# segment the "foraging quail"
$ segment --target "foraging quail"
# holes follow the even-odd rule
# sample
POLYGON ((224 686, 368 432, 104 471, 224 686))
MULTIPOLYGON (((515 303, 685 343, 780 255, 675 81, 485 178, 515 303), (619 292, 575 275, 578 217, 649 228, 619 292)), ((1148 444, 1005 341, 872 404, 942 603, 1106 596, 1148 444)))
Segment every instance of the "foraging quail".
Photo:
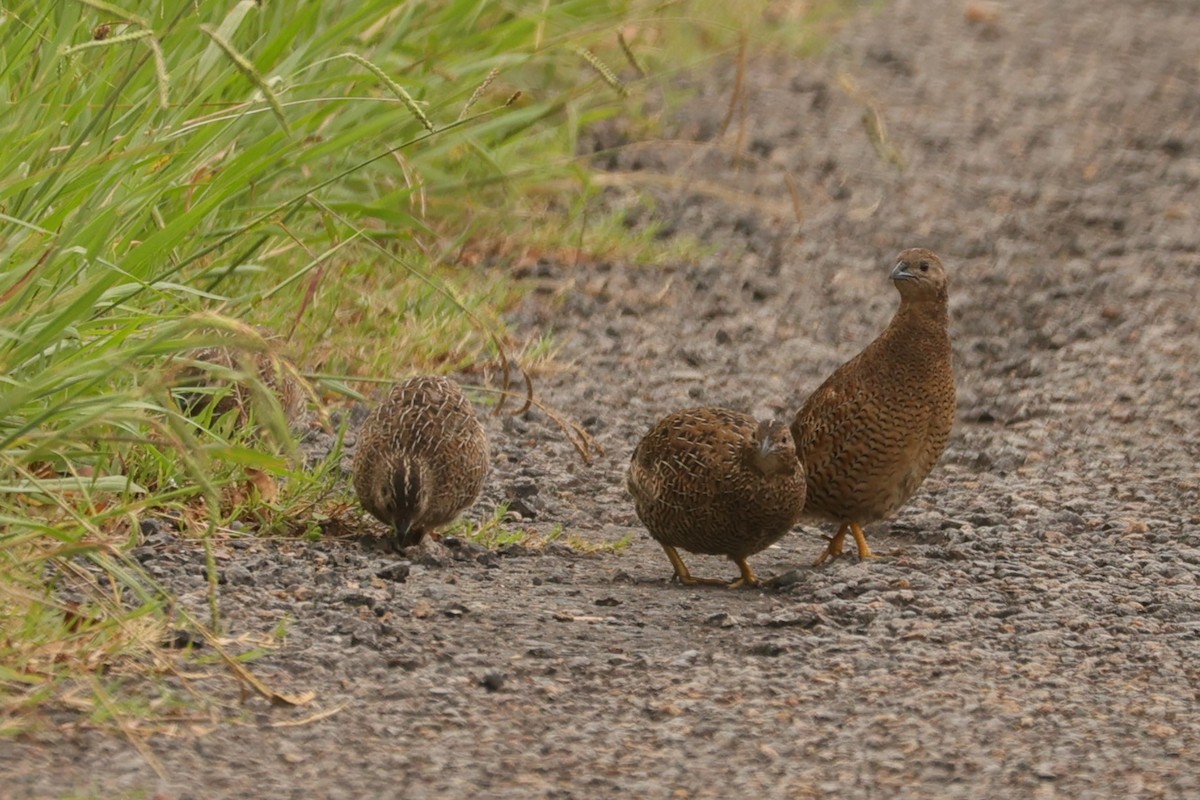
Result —
POLYGON ((945 448, 955 415, 955 389, 952 367, 946 271, 936 253, 918 248, 901 251, 890 276, 901 296, 900 306, 888 328, 858 355, 835 371, 808 399, 790 427, 807 474, 807 498, 804 516, 839 523, 839 529, 815 564, 841 554, 847 531, 854 533, 860 559, 873 556, 861 526, 885 518, 901 507, 924 481, 945 448))
POLYGON ((674 412, 657 423, 635 448, 627 476, 627 486, 634 499, 637 515, 672 562, 675 577, 683 584, 727 584, 721 580, 693 578, 675 548, 703 554, 725 555, 738 565, 742 577, 727 586, 753 585, 759 582, 746 559, 783 537, 799 518, 805 503, 805 475, 788 429, 780 421, 757 422, 753 416, 721 408, 698 408, 674 412))
POLYGON ((478 498, 489 466, 490 454, 486 434, 473 408, 456 383, 443 377, 428 376, 412 378, 393 387, 383 401, 369 414, 358 433, 352 469, 354 489, 364 509, 395 530, 390 542, 399 548, 419 544, 426 533, 452 521, 478 498))
MULTIPOLYGON (((254 371, 261 382, 276 398, 288 423, 293 425, 302 417, 308 394, 293 366, 288 360, 273 352, 248 352, 224 346, 211 346, 197 349, 186 354, 192 361, 208 363, 227 372, 244 368, 254 371)), ((248 388, 243 382, 235 381, 231 384, 198 364, 183 369, 175 383, 175 394, 181 407, 186 413, 194 415, 212 405, 211 414, 214 419, 232 410, 238 410, 240 419, 244 422, 247 416, 251 396, 248 388), (213 402, 210 390, 226 386, 229 391, 213 402)))

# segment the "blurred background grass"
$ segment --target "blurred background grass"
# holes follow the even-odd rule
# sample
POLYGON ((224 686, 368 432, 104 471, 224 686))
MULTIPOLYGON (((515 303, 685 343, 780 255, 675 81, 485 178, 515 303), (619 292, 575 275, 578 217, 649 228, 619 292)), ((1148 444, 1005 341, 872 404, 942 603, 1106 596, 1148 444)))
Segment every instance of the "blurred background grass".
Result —
MULTIPOLYGON (((678 256, 686 244, 633 235, 615 215, 583 214, 595 192, 578 139, 588 126, 619 113, 634 132, 653 134, 673 75, 748 45, 810 49, 809 22, 840 12, 841 2, 753 4, 750 13, 723 3, 626 0, 269 3, 184 0, 119 4, 92 0, 14 1, 0 10, 0 509, 0 732, 23 730, 48 698, 111 719, 111 690, 126 678, 170 673, 161 644, 171 628, 188 622, 128 555, 150 517, 167 514, 211 544, 212 534, 247 520, 260 532, 319 533, 322 521, 348 502, 337 471, 338 448, 322 465, 303 465, 262 375, 242 373, 275 414, 262 437, 241 425, 182 414, 169 391, 181 357, 204 345, 231 344, 256 352, 287 350, 321 393, 349 392, 355 378, 390 380, 418 372, 487 367, 505 350, 526 362, 547 357, 551 342, 512 340, 502 318, 527 289, 509 267, 538 257, 611 258, 644 263, 678 256)), ((211 627, 220 625, 210 551, 211 627)))

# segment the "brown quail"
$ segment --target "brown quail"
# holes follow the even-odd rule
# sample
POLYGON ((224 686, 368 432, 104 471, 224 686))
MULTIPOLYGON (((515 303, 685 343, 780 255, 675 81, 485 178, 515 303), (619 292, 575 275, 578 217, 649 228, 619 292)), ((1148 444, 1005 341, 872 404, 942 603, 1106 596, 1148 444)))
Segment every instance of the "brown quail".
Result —
POLYGON ((946 273, 938 256, 926 249, 909 249, 900 253, 890 276, 901 296, 900 306, 888 328, 857 356, 839 368, 813 393, 796 416, 790 428, 808 477, 805 517, 837 522, 839 529, 815 564, 841 554, 847 531, 854 533, 860 559, 873 557, 861 527, 891 515, 907 501, 926 478, 946 446, 955 414, 955 389, 952 366, 946 273))
POLYGON ((395 547, 408 547, 420 543, 425 534, 452 521, 478 498, 489 466, 490 454, 486 434, 474 410, 456 383, 443 377, 414 377, 394 387, 380 404, 369 414, 359 431, 352 469, 354 490, 366 511, 395 529, 391 542, 395 547))
POLYGON ((805 477, 790 434, 782 422, 772 421, 757 422, 752 416, 721 408, 696 408, 672 413, 657 423, 635 448, 627 476, 627 486, 634 499, 637 515, 668 556, 680 583, 726 584, 721 580, 693 578, 675 548, 697 553, 726 556, 738 565, 742 577, 727 586, 753 585, 759 582, 746 559, 783 537, 800 517, 805 501, 805 477))
MULTIPOLYGON (((302 419, 308 394, 293 366, 287 359, 273 352, 250 352, 224 346, 209 346, 186 353, 188 359, 213 365, 225 371, 232 371, 240 369, 253 370, 266 389, 273 393, 290 425, 302 419)), ((242 422, 246 421, 251 398, 249 389, 244 382, 226 380, 201 366, 189 366, 181 372, 175 384, 175 394, 183 410, 190 414, 195 414, 212 404, 211 414, 215 418, 236 409, 242 422), (212 390, 227 388, 227 392, 213 400, 212 390)))

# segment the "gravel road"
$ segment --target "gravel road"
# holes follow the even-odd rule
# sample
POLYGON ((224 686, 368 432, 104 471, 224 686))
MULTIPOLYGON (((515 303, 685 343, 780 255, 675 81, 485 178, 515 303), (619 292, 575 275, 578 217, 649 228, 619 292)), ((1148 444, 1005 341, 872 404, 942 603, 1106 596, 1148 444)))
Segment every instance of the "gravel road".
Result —
MULTIPOLYGON (((663 224, 665 235, 699 236, 714 252, 697 262, 650 269, 620 263, 536 264, 539 291, 513 317, 520 334, 554 331, 566 369, 538 381, 543 398, 587 425, 607 454, 586 467, 542 415, 488 421, 496 458, 476 519, 508 499, 536 532, 554 528, 597 543, 637 534, 625 551, 591 554, 560 545, 493 553, 452 540, 405 565, 349 541, 226 542, 220 553, 230 634, 250 639, 286 626, 285 645, 255 663, 258 674, 281 691, 318 693, 312 704, 289 710, 226 692, 228 723, 191 722, 149 742, 164 777, 125 739, 84 731, 3 744, 0 796, 587 798, 1187 798, 1200 796, 1200 351, 1200 17, 1192 0, 1017 0, 993 4, 898 0, 855 16, 817 60, 753 57, 746 68, 740 117, 718 138, 736 75, 733 63, 690 78, 694 99, 675 115, 671 141, 631 145, 597 160, 612 176, 604 202, 631 207, 631 225, 663 224), (948 451, 919 494, 895 519, 867 529, 880 560, 810 566, 830 532, 806 525, 751 561, 759 574, 782 576, 777 589, 736 591, 669 584, 669 562, 641 531, 622 481, 635 442, 665 412, 713 403, 787 419, 821 379, 886 326, 899 298, 885 277, 897 251, 923 245, 941 253, 948 268, 960 409, 948 451), (883 120, 888 138, 872 143, 863 118, 883 120)), ((202 596, 201 554, 164 529, 141 552, 147 567, 194 603, 202 596)), ((692 555, 696 574, 736 576, 730 562, 692 555)), ((623 140, 614 126, 594 132, 598 149, 623 140)))

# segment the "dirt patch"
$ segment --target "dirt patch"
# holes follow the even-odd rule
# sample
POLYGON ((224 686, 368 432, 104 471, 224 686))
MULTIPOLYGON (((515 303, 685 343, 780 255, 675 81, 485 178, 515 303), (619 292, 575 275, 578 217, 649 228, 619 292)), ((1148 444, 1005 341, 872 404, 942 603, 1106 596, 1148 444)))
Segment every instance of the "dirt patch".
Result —
MULTIPOLYGON (((125 741, 93 735, 6 745, 0 756, 13 795, 156 793, 163 797, 306 796, 669 797, 1182 797, 1200 794, 1200 399, 1197 282, 1200 278, 1200 62, 1200 20, 1190 2, 1087 2, 972 4, 895 2, 882 11, 861 14, 822 60, 761 59, 747 69, 743 118, 717 139, 735 73, 731 65, 696 79, 695 99, 678 118, 679 143, 630 147, 605 163, 616 171, 674 176, 648 218, 713 243, 714 256, 668 269, 543 264, 545 282, 566 289, 561 305, 533 297, 515 319, 520 330, 553 329, 574 369, 541 381, 545 397, 586 424, 608 453, 588 468, 543 416, 488 421, 497 459, 476 516, 509 499, 537 531, 557 524, 596 542, 639 533, 621 555, 584 555, 563 547, 490 553, 455 541, 409 565, 343 542, 231 543, 221 555, 225 610, 234 635, 288 628, 287 646, 256 663, 277 689, 319 692, 315 705, 289 711, 250 700, 242 723, 152 743, 167 777, 162 780, 125 741), (911 245, 940 252, 950 271, 960 413, 948 452, 914 501, 895 519, 867 530, 880 561, 808 567, 824 542, 807 526, 752 560, 759 573, 785 575, 778 591, 691 589, 668 584, 669 563, 641 532, 622 484, 626 460, 639 437, 667 411, 710 403, 787 419, 822 378, 886 326, 898 299, 885 277, 893 254, 911 245), (874 144, 864 133, 864 112, 884 120, 888 138, 874 144), (318 722, 286 726, 327 708, 339 710, 318 722), (789 174, 803 219, 795 222, 789 174)), ((186 598, 200 602, 201 557, 161 531, 143 561, 186 598)), ((692 555, 697 574, 735 576, 731 563, 692 555)))

